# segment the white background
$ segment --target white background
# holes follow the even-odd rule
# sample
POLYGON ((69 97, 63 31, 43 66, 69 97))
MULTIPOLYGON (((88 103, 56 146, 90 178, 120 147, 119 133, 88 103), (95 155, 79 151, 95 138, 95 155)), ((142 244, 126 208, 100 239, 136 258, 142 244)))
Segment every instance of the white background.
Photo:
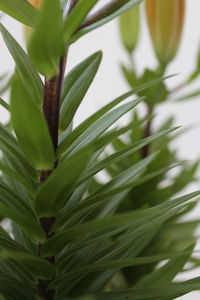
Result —
MULTIPOLYGON (((70 50, 67 68, 68 70, 90 54, 101 49, 103 50, 103 60, 99 72, 76 117, 76 122, 78 123, 101 106, 128 89, 126 84, 122 77, 119 66, 119 63, 127 60, 126 54, 121 45, 118 33, 118 21, 114 21, 83 38, 73 46, 70 50)), ((180 157, 191 161, 200 156, 200 97, 180 104, 163 104, 157 111, 157 122, 171 114, 176 115, 176 124, 186 127, 189 125, 195 125, 194 129, 190 131, 178 140, 174 146, 179 148, 180 157)), ((186 16, 184 33, 180 49, 179 54, 170 66, 168 74, 178 73, 181 74, 169 82, 169 86, 173 87, 184 79, 188 73, 192 71, 195 65, 197 51, 200 44, 200 0, 187 0, 186 16)), ((139 72, 145 67, 156 66, 156 61, 151 46, 144 18, 142 18, 140 41, 136 53, 135 59, 139 72)), ((0 73, 13 71, 13 62, 1 38, 0 40, 0 73)), ((2 21, 7 28, 22 45, 24 45, 23 31, 21 26, 15 21, 5 16, 2 21)), ((181 298, 186 300, 199 299, 199 293, 193 293, 181 298)), ((4 109, 0 108, 0 121, 3 122, 8 118, 4 109)), ((198 183, 189 188, 189 190, 199 188, 200 184, 198 183)), ((194 217, 198 217, 200 213, 199 207, 194 213, 194 217)), ((193 86, 200 89, 200 80, 193 86)), ((200 271, 195 273, 195 277, 200 275, 200 271)), ((100 0, 105 3, 108 1, 100 0)), ((194 274, 188 274, 189 277, 194 274)))

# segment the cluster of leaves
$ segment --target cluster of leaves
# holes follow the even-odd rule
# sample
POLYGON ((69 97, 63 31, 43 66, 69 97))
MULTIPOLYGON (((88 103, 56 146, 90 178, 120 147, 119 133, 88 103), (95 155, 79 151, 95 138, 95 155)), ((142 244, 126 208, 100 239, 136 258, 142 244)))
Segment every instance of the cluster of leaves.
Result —
MULTIPOLYGON (((119 174, 129 165, 137 163, 147 156, 159 151, 158 155, 155 158, 149 165, 145 172, 148 182, 141 182, 140 185, 131 187, 130 191, 118 208, 118 212, 132 211, 143 208, 154 207, 160 203, 164 202, 180 193, 184 192, 188 185, 197 182, 197 173, 199 165, 199 159, 192 163, 180 161, 177 149, 171 147, 171 143, 181 135, 185 133, 185 128, 170 136, 166 135, 149 145, 144 147, 141 151, 134 153, 117 163, 106 169, 111 178, 119 174), (169 166, 174 164, 177 168, 177 162, 179 165, 176 172, 168 172, 172 169, 169 166), (163 168, 163 173, 158 172, 163 168), (156 175, 151 179, 152 174, 156 175)), ((148 80, 156 80, 156 78, 166 76, 167 66, 160 65, 155 69, 146 68, 140 76, 136 70, 138 65, 132 63, 134 59, 133 46, 130 51, 123 39, 125 34, 128 34, 129 42, 133 43, 136 39, 128 27, 127 15, 131 20, 136 13, 138 18, 138 11, 133 9, 130 16, 126 13, 121 17, 120 22, 122 39, 125 50, 128 51, 129 64, 121 64, 121 70, 128 85, 132 88, 136 90, 136 94, 140 97, 144 97, 144 105, 147 112, 146 121, 136 110, 131 119, 133 129, 122 138, 115 139, 112 143, 113 151, 119 151, 126 147, 130 147, 132 143, 138 144, 142 138, 150 139, 155 130, 153 122, 154 120, 154 113, 158 106, 169 101, 173 106, 173 101, 179 102, 189 100, 199 96, 199 90, 195 90, 188 94, 184 94, 183 89, 194 82, 200 76, 200 60, 198 55, 195 70, 176 88, 172 90, 167 87, 165 79, 158 84, 141 91, 137 91, 137 85, 145 84, 148 80), (182 92, 183 96, 176 97, 176 92, 182 92)), ((159 231, 155 237, 142 252, 143 255, 149 255, 157 253, 161 253, 164 249, 168 251, 180 250, 188 247, 195 238, 196 229, 199 224, 199 220, 188 222, 180 221, 186 215, 194 209, 195 205, 192 204, 188 209, 184 210, 176 217, 167 222, 159 231)), ((154 272, 155 264, 138 268, 132 268, 125 272, 128 281, 133 284, 146 274, 154 272)), ((169 116, 156 130, 157 133, 174 126, 174 116, 169 116)), ((190 261, 194 267, 199 266, 198 259, 194 265, 192 257, 190 261)), ((136 32, 138 36, 139 28, 136 32)), ((137 26, 140 24, 138 19, 137 26)))
MULTIPOLYGON (((172 299, 200 288, 199 277, 182 282, 172 283, 173 279, 183 268, 193 253, 194 239, 175 250, 167 246, 152 250, 158 243, 153 242, 165 238, 165 242, 172 242, 171 233, 185 233, 186 224, 175 224, 175 220, 195 205, 199 191, 180 197, 172 199, 175 192, 160 192, 155 190, 156 196, 149 199, 149 185, 155 184, 174 166, 174 159, 159 165, 159 169, 155 166, 162 157, 159 144, 168 143, 169 135, 176 128, 164 128, 151 136, 137 139, 136 136, 145 120, 135 120, 123 128, 111 128, 122 116, 131 111, 144 99, 137 94, 142 93, 162 82, 159 78, 140 85, 110 102, 92 115, 74 129, 72 124, 75 114, 94 78, 101 61, 102 53, 98 52, 87 58, 68 73, 64 80, 63 88, 59 90, 61 97, 58 147, 53 143, 51 127, 42 110, 43 99, 47 100, 52 88, 59 72, 59 62, 64 57, 66 47, 84 34, 98 27, 140 1, 135 0, 123 1, 111 1, 112 4, 89 19, 85 18, 98 1, 79 0, 64 20, 59 0, 45 0, 40 12, 23 0, 0 0, 0 9, 26 25, 34 27, 27 54, 3 25, 0 25, 1 33, 9 51, 15 62, 16 70, 11 81, 11 101, 8 105, 2 98, 0 104, 11 113, 11 120, 8 125, 0 125, 1 172, 0 183, 0 216, 11 221, 11 231, 6 231, 1 225, 0 230, 0 295, 2 299, 10 300, 37 299, 94 299, 98 300, 131 299, 172 299), (159 263, 166 262, 163 266, 151 273, 138 276, 137 283, 131 283, 127 279, 129 270, 159 263), (113 177, 103 186, 96 181, 96 174, 107 169, 113 177), (118 138, 128 133, 132 135, 132 142, 127 147, 118 138), (138 157, 143 148, 154 142, 154 146, 146 157, 138 157), (105 157, 104 149, 109 146, 113 146, 113 153, 105 157), (133 210, 125 211, 127 204, 136 205, 133 210), (45 85, 40 76, 45 75, 45 85), (130 199, 134 193, 134 204, 130 199), (151 251, 145 251, 150 244, 151 251), (121 167, 117 172, 114 167, 121 167), (143 206, 139 205, 142 197, 143 206), (132 100, 126 101, 131 96, 132 100)), ((185 177, 195 172, 187 169, 185 177)), ((196 223, 190 223, 188 228, 195 227, 196 223)), ((179 185, 186 185, 187 179, 183 182, 179 185)))

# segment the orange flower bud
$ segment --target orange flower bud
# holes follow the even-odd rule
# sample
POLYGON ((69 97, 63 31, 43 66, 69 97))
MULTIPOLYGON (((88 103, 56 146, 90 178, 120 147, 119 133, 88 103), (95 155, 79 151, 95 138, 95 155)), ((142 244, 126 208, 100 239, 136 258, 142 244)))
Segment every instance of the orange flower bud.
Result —
POLYGON ((159 61, 163 64, 167 64, 172 61, 176 54, 179 46, 182 33, 184 20, 185 10, 185 0, 146 0, 146 10, 147 18, 149 29, 155 52, 159 61))
POLYGON ((34 7, 38 9, 41 7, 42 1, 43 0, 28 0, 30 4, 34 7))
POLYGON ((140 11, 139 6, 136 6, 122 14, 120 17, 120 28, 121 38, 124 45, 127 51, 131 53, 133 52, 137 44, 138 40, 139 33, 140 17, 140 11))

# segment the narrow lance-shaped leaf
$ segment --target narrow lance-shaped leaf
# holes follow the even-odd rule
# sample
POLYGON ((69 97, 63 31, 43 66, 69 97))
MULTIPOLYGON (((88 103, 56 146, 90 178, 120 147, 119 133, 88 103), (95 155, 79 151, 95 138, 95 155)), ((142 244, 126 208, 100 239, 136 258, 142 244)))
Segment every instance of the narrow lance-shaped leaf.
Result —
POLYGON ((72 121, 75 114, 84 97, 94 78, 98 69, 102 56, 102 52, 97 52, 89 57, 81 63, 74 68, 66 77, 64 82, 63 93, 61 101, 62 105, 61 104, 60 121, 60 129, 65 130, 69 126, 72 121))
POLYGON ((37 212, 39 216, 55 216, 59 210, 63 208, 78 179, 89 161, 91 154, 91 149, 86 149, 89 151, 84 151, 77 153, 77 155, 72 156, 67 159, 60 165, 56 169, 48 178, 39 189, 36 195, 35 203, 35 207, 37 212))
POLYGON ((60 155, 67 150, 72 143, 87 129, 94 123, 108 112, 112 110, 115 107, 126 99, 133 95, 138 93, 141 91, 146 90, 146 89, 159 83, 168 78, 172 77, 173 76, 169 76, 164 78, 153 80, 137 86, 133 89, 125 93, 113 100, 96 112, 82 123, 76 128, 64 139, 61 142, 58 149, 58 154, 60 155))
POLYGON ((1 98, 0 99, 0 105, 3 107, 8 111, 10 111, 10 107, 8 103, 1 98))
POLYGON ((19 78, 17 73, 13 79, 11 99, 11 116, 13 124, 17 137, 22 148, 26 156, 32 165, 38 170, 51 170, 54 165, 54 152, 52 143, 49 131, 47 126, 46 121, 39 107, 31 100, 19 78))
POLYGON ((0 28, 3 38, 10 53, 14 60, 20 77, 23 82, 29 96, 33 101, 40 103, 42 103, 43 97, 43 84, 41 80, 39 75, 34 68, 32 63, 29 58, 25 52, 18 43, 5 28, 2 24, 0 24, 0 28))
POLYGON ((32 27, 34 25, 36 17, 37 17, 38 11, 31 6, 27 1, 21 0, 0 0, 0 10, 14 18, 24 24, 32 27))
POLYGON ((69 15, 66 19, 65 23, 64 24, 64 34, 65 40, 67 43, 70 39, 73 33, 76 32, 76 31, 84 20, 87 15, 90 11, 95 5, 98 1, 99 0, 86 0, 88 1, 83 0, 79 0, 72 12, 69 15))
POLYGON ((117 1, 113 0, 109 2, 111 3, 106 4, 102 9, 102 11, 100 8, 100 12, 98 11, 82 24, 80 30, 72 36, 72 41, 75 41, 82 36, 95 29, 113 20, 113 19, 117 17, 124 12, 128 10, 134 6, 137 5, 143 1, 141 0, 121 0, 117 1))
POLYGON ((59 0, 44 0, 41 10, 41 12, 36 23, 35 29, 32 34, 28 47, 28 51, 31 58, 34 64, 40 73, 44 75, 49 79, 57 75, 59 67, 59 61, 64 54, 65 54, 63 36, 63 25, 62 12, 59 0))

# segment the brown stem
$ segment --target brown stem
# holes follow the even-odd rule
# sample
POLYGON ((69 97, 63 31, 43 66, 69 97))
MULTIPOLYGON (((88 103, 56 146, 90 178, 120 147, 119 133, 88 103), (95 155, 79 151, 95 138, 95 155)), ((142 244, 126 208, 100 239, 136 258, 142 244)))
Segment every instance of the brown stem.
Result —
POLYGON ((110 15, 120 8, 125 4, 129 2, 129 0, 112 0, 107 4, 105 5, 96 12, 93 14, 87 17, 86 19, 81 25, 79 29, 82 29, 100 20, 101 19, 106 17, 110 15))
MULTIPOLYGON (((60 59, 59 68, 59 74, 55 77, 50 80, 45 79, 44 93, 43 112, 46 119, 51 137, 53 144, 55 152, 56 152, 58 145, 59 118, 60 107, 60 103, 62 92, 63 83, 66 65, 67 56, 68 52, 68 46, 66 49, 66 55, 60 59)), ((45 280, 39 279, 38 284, 38 291, 41 297, 42 297, 46 300, 55 300, 55 289, 48 289, 49 284, 54 280, 55 276, 50 280, 45 280)), ((41 217, 39 221, 40 221, 40 225, 46 235, 47 240, 56 234, 51 231, 52 226, 55 221, 55 217, 41 217)), ((74 7, 77 4, 78 0, 69 0, 67 8, 64 17, 68 15, 74 7)), ((47 171, 41 171, 40 176, 40 183, 42 184, 48 177, 51 174, 52 170, 47 171)), ((44 257, 51 265, 55 266, 55 256, 49 257, 44 257)), ((39 242, 38 249, 38 255, 41 256, 41 245, 39 242)), ((54 168, 58 165, 56 160, 54 168)))
MULTIPOLYGON (((59 74, 54 78, 50 80, 45 80, 44 97, 43 110, 48 126, 51 136, 55 152, 56 152, 58 144, 59 115, 61 94, 62 94, 62 89, 64 76, 66 64, 67 54, 66 56, 60 60, 59 70, 59 74)), ((55 299, 55 289, 48 289, 49 285, 52 281, 39 279, 38 284, 38 289, 39 293, 44 299, 53 300, 55 299)), ((40 220, 40 225, 45 233, 48 240, 50 238, 55 234, 50 232, 55 219, 54 217, 41 217, 40 220)), ((40 178, 40 182, 43 183, 48 177, 51 174, 52 170, 47 171, 41 171, 40 178)), ((48 260, 50 264, 55 265, 55 257, 53 256, 51 257, 45 257, 44 259, 48 260)), ((41 256, 41 245, 39 244, 38 248, 39 256, 41 256)), ((57 164, 55 161, 55 168, 57 164)))
MULTIPOLYGON (((144 132, 144 136, 142 137, 146 138, 150 136, 151 136, 152 119, 153 118, 151 118, 147 121, 146 126, 144 132)), ((147 145, 141 150, 142 156, 144 158, 146 158, 148 156, 150 148, 150 145, 149 144, 147 145)), ((148 116, 151 116, 153 113, 153 108, 149 106, 148 107, 147 112, 148 116)))

